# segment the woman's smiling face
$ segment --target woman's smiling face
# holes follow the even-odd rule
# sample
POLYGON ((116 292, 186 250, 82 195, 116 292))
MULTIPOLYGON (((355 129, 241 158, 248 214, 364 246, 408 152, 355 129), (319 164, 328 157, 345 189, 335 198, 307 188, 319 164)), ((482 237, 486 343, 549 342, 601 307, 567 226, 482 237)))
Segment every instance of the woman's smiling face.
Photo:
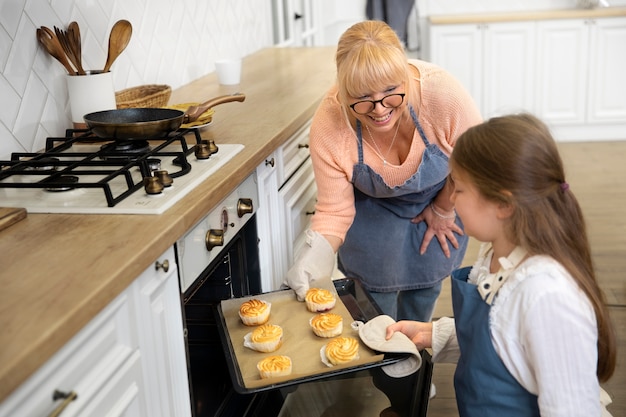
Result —
POLYGON ((380 91, 372 92, 359 97, 351 97, 349 104, 353 115, 363 124, 369 127, 373 131, 384 133, 390 131, 396 124, 402 113, 401 109, 406 105, 404 99, 404 88, 402 83, 396 85, 392 85, 380 91), (373 101, 373 107, 369 112, 365 113, 359 108, 365 104, 356 104, 364 101, 373 101), (381 100, 384 100, 384 106, 381 100))

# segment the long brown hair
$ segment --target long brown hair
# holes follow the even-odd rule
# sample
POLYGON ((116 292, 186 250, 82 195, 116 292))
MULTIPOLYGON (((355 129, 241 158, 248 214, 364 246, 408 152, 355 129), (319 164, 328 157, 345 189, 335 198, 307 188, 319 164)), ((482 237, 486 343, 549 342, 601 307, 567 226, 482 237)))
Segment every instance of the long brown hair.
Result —
MULTIPOLYGON (((411 82, 408 61, 402 45, 395 31, 383 21, 369 21, 358 22, 346 30, 339 39, 336 55, 338 93, 340 101, 348 111, 347 107, 350 99, 360 97, 375 91, 381 91, 401 81, 405 86, 405 103, 410 103, 417 96, 415 83, 411 82)), ((402 111, 406 111, 405 105, 402 111)))
POLYGON ((515 209, 507 225, 507 235, 512 242, 525 248, 531 255, 542 254, 549 255, 564 266, 591 301, 595 312, 598 329, 598 354, 597 375, 600 381, 606 381, 612 376, 616 365, 616 341, 603 294, 597 282, 592 262, 591 252, 582 211, 578 202, 566 181, 562 161, 556 144, 547 126, 531 114, 520 114, 493 118, 469 129, 458 139, 450 159, 451 170, 459 169, 478 189, 483 196, 492 201, 511 205, 515 209))

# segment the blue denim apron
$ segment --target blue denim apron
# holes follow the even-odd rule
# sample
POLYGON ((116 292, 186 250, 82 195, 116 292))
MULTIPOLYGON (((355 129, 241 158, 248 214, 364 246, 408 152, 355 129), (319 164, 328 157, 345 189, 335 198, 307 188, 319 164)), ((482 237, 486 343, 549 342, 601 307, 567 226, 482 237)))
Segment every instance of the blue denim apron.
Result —
MULTIPOLYGON (((444 186, 448 172, 448 158, 437 145, 429 143, 412 108, 408 107, 415 125, 426 147, 416 173, 402 185, 389 187, 380 175, 363 162, 363 145, 361 125, 357 120, 358 163, 354 165, 352 182, 354 187, 356 215, 338 254, 340 268, 346 276, 358 278, 367 290, 377 292, 388 292, 419 289, 432 287, 449 275, 462 261, 467 245, 467 236, 457 236, 460 249, 454 249, 450 244, 451 258, 446 258, 436 238, 431 241, 424 255, 420 255, 419 250, 428 225, 423 221, 417 224, 411 223, 411 219, 420 214, 444 186)), ((462 228, 461 220, 457 216, 455 223, 462 228)))
POLYGON ((536 395, 532 394, 519 384, 506 368, 496 351, 491 340, 489 325, 489 314, 491 306, 482 299, 476 285, 466 281, 471 267, 467 267, 452 272, 451 290, 457 337, 461 353, 455 372, 454 383, 460 417, 532 417, 540 415, 536 395))

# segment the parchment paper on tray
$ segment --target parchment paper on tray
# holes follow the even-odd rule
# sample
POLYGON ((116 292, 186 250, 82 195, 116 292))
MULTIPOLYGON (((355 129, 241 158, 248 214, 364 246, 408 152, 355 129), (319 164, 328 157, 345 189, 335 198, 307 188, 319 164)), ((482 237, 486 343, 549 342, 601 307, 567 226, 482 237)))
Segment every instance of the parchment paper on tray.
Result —
POLYGON ((243 385, 247 388, 255 388, 272 385, 278 383, 332 372, 341 369, 383 361, 384 355, 376 353, 365 345, 359 338, 358 332, 352 329, 350 325, 354 320, 338 295, 331 281, 326 284, 316 283, 318 287, 330 290, 337 296, 337 304, 331 311, 342 316, 344 321, 342 336, 351 336, 359 340, 359 359, 345 365, 329 367, 322 362, 320 356, 320 349, 331 339, 321 338, 315 335, 309 325, 310 318, 316 314, 308 311, 304 302, 297 301, 293 290, 278 291, 254 296, 232 299, 221 301, 221 309, 226 325, 227 334, 232 345, 237 366, 243 381, 243 385), (268 323, 280 325, 283 329, 283 344, 277 351, 270 353, 257 352, 243 346, 244 336, 255 328, 246 326, 241 321, 238 314, 240 305, 245 301, 254 298, 272 302, 270 317, 268 323), (292 374, 281 378, 261 379, 255 364, 262 358, 276 354, 289 356, 292 360, 292 374))

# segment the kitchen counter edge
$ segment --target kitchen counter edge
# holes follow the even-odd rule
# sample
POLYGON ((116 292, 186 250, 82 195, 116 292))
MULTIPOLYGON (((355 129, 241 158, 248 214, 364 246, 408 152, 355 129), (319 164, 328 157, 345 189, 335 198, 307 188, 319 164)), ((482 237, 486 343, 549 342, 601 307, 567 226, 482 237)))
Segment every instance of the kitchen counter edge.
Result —
POLYGON ((607 8, 579 9, 547 10, 542 11, 487 13, 466 14, 434 15, 430 16, 428 20, 432 25, 457 24, 489 23, 502 22, 525 21, 539 20, 588 18, 617 17, 626 16, 626 7, 609 7, 607 8))

